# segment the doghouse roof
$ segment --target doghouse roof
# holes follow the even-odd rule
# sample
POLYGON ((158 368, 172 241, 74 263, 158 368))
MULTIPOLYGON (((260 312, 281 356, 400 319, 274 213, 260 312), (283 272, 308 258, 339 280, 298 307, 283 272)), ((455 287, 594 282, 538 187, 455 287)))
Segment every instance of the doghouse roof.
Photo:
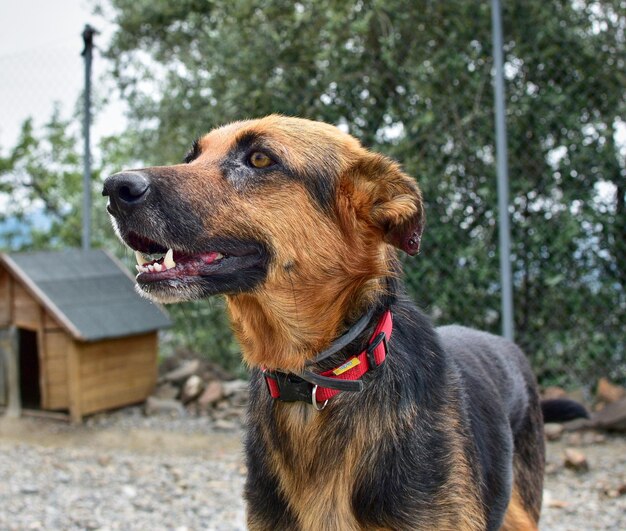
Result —
POLYGON ((41 252, 0 254, 0 262, 18 279, 23 283, 36 300, 50 312, 74 338, 85 341, 93 341, 144 333, 169 326, 172 322, 163 308, 139 296, 135 291, 132 278, 121 264, 103 250, 64 250, 56 252, 41 252))

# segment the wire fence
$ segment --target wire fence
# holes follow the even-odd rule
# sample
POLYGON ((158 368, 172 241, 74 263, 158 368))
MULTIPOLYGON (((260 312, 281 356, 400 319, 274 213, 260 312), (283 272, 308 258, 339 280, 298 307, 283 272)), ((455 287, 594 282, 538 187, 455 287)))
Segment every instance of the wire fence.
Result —
MULTIPOLYGON (((515 339, 529 355, 541 383, 591 387, 601 375, 623 382, 626 378, 626 211, 624 207, 626 180, 624 157, 626 142, 624 92, 624 16, 604 5, 580 3, 572 9, 563 9, 564 3, 556 2, 531 10, 516 2, 508 3, 504 18, 506 93, 510 185, 515 339)), ((460 100, 450 90, 443 99, 437 122, 448 138, 426 164, 436 169, 427 173, 438 176, 426 182, 430 210, 429 223, 437 237, 425 236, 422 262, 406 262, 411 290, 439 324, 452 321, 500 332, 500 280, 498 276, 493 126, 491 101, 476 78, 479 66, 492 64, 487 44, 477 42, 466 47, 473 51, 443 82, 452 87, 463 87, 464 95, 460 100), (479 108, 462 107, 473 101, 479 108)))
MULTIPOLYGON (((626 153, 625 50, 626 7, 623 1, 504 2, 504 61, 508 137, 515 339, 527 352, 542 384, 591 387, 601 375, 626 384, 626 153)), ((313 57, 311 65, 293 64, 289 71, 301 88, 293 104, 282 107, 277 79, 255 79, 259 94, 270 93, 275 97, 269 104, 254 103, 255 114, 278 111, 344 123, 369 146, 399 160, 418 180, 426 198, 428 220, 420 256, 403 260, 409 292, 438 325, 453 322, 501 333, 500 292, 492 60, 489 2, 408 2, 389 0, 384 7, 361 1, 340 23, 371 25, 374 45, 348 34, 341 46, 318 47, 325 58, 313 57), (357 66, 372 60, 372 76, 358 74, 357 66), (356 57, 353 61, 333 56, 345 48, 356 57), (347 108, 356 98, 359 107, 347 108)), ((211 353, 213 358, 233 367, 238 356, 220 303, 208 302, 172 307, 177 323, 170 343, 211 353)), ((189 127, 177 122, 175 105, 166 98, 140 117, 148 121, 162 111, 186 143, 198 133, 198 120, 209 130, 219 108, 199 105, 202 93, 212 94, 211 75, 199 77, 176 94, 176 105, 193 115, 189 127)), ((15 79, 2 82, 13 87, 9 105, 35 109, 31 92, 18 102, 15 79)), ((228 55, 212 55, 216 78, 229 73, 228 55)), ((265 71, 281 73, 271 61, 281 61, 282 51, 277 49, 265 71)), ((70 64, 73 78, 81 79, 83 64, 70 64)), ((254 39, 265 30, 260 22, 255 27, 254 39)), ((169 79, 186 71, 177 65, 169 79)), ((186 20, 190 33, 197 18, 186 20)), ((328 39, 328 28, 316 33, 328 39)), ((82 44, 77 37, 77 58, 82 44)), ((25 71, 36 65, 23 63, 25 71)))

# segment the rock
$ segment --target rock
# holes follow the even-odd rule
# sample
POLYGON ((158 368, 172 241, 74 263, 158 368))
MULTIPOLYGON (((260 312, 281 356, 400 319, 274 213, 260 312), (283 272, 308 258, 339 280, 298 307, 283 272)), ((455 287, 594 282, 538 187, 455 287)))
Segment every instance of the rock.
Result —
POLYGON ((161 379, 166 382, 179 383, 187 380, 191 376, 197 373, 200 369, 200 360, 195 359, 193 360, 185 361, 182 365, 175 369, 165 374, 161 379))
POLYGON ((598 400, 607 404, 611 404, 620 400, 626 396, 626 389, 618 385, 612 383, 605 377, 599 379, 596 394, 598 400))
POLYGON ((544 426, 544 432, 548 441, 555 441, 560 439, 564 431, 563 425, 556 423, 546 423, 544 426))
POLYGON ((563 424, 566 431, 572 431, 594 429, 626 433, 626 398, 622 398, 616 402, 611 403, 599 411, 592 412, 591 419, 577 419, 563 424))
POLYGON ((593 429, 594 427, 593 422, 589 419, 583 418, 579 418, 563 423, 564 430, 568 432, 576 432, 582 430, 593 429))
POLYGON ((565 390, 560 387, 554 386, 550 386, 546 388, 541 394, 541 398, 545 400, 561 398, 567 398, 567 394, 565 390))
POLYGON ((196 375, 192 375, 186 380, 182 390, 181 395, 181 399, 183 403, 187 403, 199 396, 202 391, 204 387, 204 383, 200 377, 196 375))
POLYGON ((602 493, 606 496, 610 498, 618 498, 622 496, 626 495, 626 482, 615 487, 609 486, 604 486, 602 489, 602 493))
POLYGON ((169 382, 165 382, 158 386, 152 395, 160 399, 176 399, 180 393, 180 389, 169 382))
POLYGON ((166 414, 180 416, 185 416, 184 408, 180 401, 171 399, 161 399, 151 396, 146 401, 144 410, 146 415, 150 416, 153 415, 166 414))
POLYGON ((226 420, 220 419, 221 420, 216 420, 214 424, 214 427, 219 430, 231 431, 236 429, 238 425, 234 422, 226 420))
POLYGON ((582 434, 582 445, 597 445, 606 443, 606 436, 600 433, 593 431, 587 431, 582 434))
POLYGON ((23 494, 27 494, 27 495, 31 494, 35 494, 39 493, 40 488, 34 485, 24 485, 20 488, 20 492, 23 494))
POLYGON ((223 394, 225 397, 229 397, 235 394, 248 391, 248 383, 246 380, 242 380, 238 379, 240 380, 236 380, 225 382, 223 382, 223 394))
POLYGON ((564 451, 564 466, 573 470, 581 472, 588 471, 589 469, 589 465, 585 455, 578 450, 571 448, 566 448, 564 451))
POLYGON ((566 508, 570 505, 569 504, 568 502, 561 500, 553 499, 548 502, 548 507, 552 508, 563 509, 561 508, 566 508))
POLYGON ((125 485, 122 487, 122 491, 125 496, 129 498, 134 498, 137 494, 137 490, 134 486, 130 485, 125 485))
POLYGON ((545 474, 548 475, 553 475, 559 472, 561 466, 555 463, 549 462, 545 464, 545 474))
POLYGON ((623 398, 615 402, 608 404, 605 408, 598 412, 593 412, 591 420, 592 426, 597 429, 602 429, 612 431, 626 432, 626 398, 623 398))
POLYGON ((104 454, 99 456, 98 455, 97 461, 100 466, 104 467, 108 466, 111 462, 111 456, 104 454))
POLYGON ((584 389, 582 388, 578 388, 570 391, 566 394, 565 398, 569 398, 569 399, 579 403, 583 405, 586 401, 586 394, 584 389))
POLYGON ((204 408, 211 406, 221 400, 224 392, 222 383, 218 381, 210 381, 200 396, 198 400, 199 405, 204 408))

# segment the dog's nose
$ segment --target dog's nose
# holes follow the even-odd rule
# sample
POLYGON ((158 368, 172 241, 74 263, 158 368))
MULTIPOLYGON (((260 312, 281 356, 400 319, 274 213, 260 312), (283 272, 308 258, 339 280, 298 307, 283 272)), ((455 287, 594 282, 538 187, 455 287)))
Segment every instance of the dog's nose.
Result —
POLYGON ((137 171, 126 171, 109 176, 104 182, 102 194, 109 197, 109 211, 113 214, 129 211, 140 204, 147 198, 150 186, 150 181, 145 175, 137 171))

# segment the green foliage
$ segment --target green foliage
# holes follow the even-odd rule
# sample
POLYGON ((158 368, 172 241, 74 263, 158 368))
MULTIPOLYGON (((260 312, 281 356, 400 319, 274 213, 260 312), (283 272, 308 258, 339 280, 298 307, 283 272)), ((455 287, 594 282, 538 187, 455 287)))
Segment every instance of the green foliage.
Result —
MULTIPOLYGON (((248 0, 167 2, 111 0, 119 27, 108 53, 138 126, 136 152, 154 163, 177 161, 192 138, 223 122, 277 112, 319 119, 344 126, 367 145, 398 158, 419 181, 427 201, 429 221, 420 258, 404 261, 409 287, 417 299, 440 323, 453 321, 499 331, 499 286, 495 187, 490 3, 455 0, 443 2, 398 0, 347 2, 332 0, 268 0, 262 4, 248 0)), ((617 126, 625 120, 624 1, 549 1, 504 2, 510 179, 517 338, 529 352, 543 381, 557 383, 589 382, 600 373, 623 379, 626 359, 623 331, 626 311, 625 177, 624 158, 615 142, 617 126)))
MULTIPOLYGON (((276 112, 322 120, 343 126, 366 145, 398 159, 419 182, 427 202, 428 222, 421 256, 404 261, 409 290, 438 323, 457 322, 498 332, 500 324, 491 44, 490 2, 410 0, 303 0, 298 2, 237 0, 109 0, 102 12, 118 26, 107 53, 115 79, 129 108, 130 127, 125 135, 106 141, 103 158, 107 168, 176 163, 181 159, 194 138, 216 126, 234 120, 276 112)), ((589 384, 600 374, 623 380, 626 374, 626 348, 623 331, 626 320, 626 167, 617 132, 626 119, 625 0, 504 1, 504 24, 516 331, 517 339, 530 355, 544 383, 589 384)), ((70 157, 67 130, 60 122, 39 139, 26 126, 18 146, 0 161, 0 192, 18 188, 32 200, 42 201, 58 222, 51 240, 66 243, 77 237, 78 173, 62 170, 64 157, 70 157), (38 190, 29 181, 34 174, 38 190)), ((176 319, 173 344, 192 346, 236 365, 234 347, 219 303, 205 301, 171 308, 176 319)))
POLYGON ((224 301, 220 298, 214 297, 206 301, 195 301, 167 306, 174 323, 172 337, 168 338, 167 345, 168 349, 177 349, 190 350, 201 353, 210 360, 219 364, 233 374, 242 375, 246 372, 242 362, 239 347, 232 335, 224 307, 224 301))

